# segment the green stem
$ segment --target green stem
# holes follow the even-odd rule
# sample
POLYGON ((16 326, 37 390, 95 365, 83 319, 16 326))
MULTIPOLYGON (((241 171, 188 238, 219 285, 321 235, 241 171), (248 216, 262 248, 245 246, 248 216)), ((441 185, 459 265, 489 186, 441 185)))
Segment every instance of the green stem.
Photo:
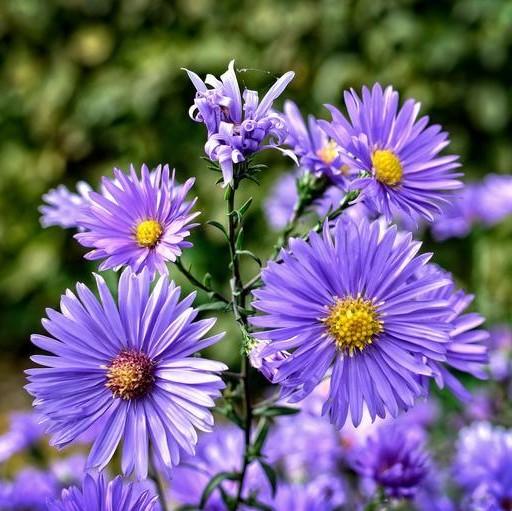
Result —
MULTIPOLYGON (((233 312, 235 318, 241 329, 245 334, 249 329, 246 310, 246 296, 240 270, 239 258, 237 252, 236 242, 238 233, 238 217, 233 213, 235 210, 235 196, 237 185, 236 181, 226 191, 228 226, 228 239, 231 261, 232 278, 231 279, 231 289, 233 312)), ((249 457, 251 444, 252 414, 252 410, 250 386, 250 366, 245 348, 243 345, 240 375, 240 384, 243 390, 245 418, 244 431, 244 454, 236 500, 232 511, 236 511, 243 501, 243 490, 248 466, 250 462, 249 457)))
POLYGON ((178 258, 175 263, 178 270, 188 279, 190 283, 206 292, 211 295, 211 297, 218 301, 224 302, 224 303, 228 304, 231 302, 220 293, 214 290, 203 283, 194 276, 183 264, 180 258, 178 258))
POLYGON ((154 465, 154 463, 150 463, 150 468, 149 477, 154 481, 159 501, 162 511, 170 511, 167 500, 166 495, 166 488, 161 475, 154 465))

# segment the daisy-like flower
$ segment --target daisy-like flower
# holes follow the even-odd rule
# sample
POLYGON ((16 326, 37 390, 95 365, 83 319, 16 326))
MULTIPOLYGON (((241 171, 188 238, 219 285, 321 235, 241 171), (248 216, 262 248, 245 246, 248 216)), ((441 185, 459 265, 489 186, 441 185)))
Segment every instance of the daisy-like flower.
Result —
POLYGON ((123 266, 130 266, 134 272, 139 272, 146 267, 152 275, 157 272, 163 275, 168 273, 166 262, 175 261, 185 247, 192 247, 191 243, 185 240, 190 235, 190 229, 197 225, 190 222, 199 214, 191 212, 196 200, 186 202, 185 198, 195 180, 190 179, 180 186, 174 182, 174 171, 171 177, 168 165, 160 166, 151 173, 147 166, 143 164, 140 179, 132 166, 128 175, 118 169, 114 169, 114 180, 104 177, 102 183, 102 193, 90 192, 90 203, 78 221, 84 231, 74 235, 83 246, 93 248, 85 257, 91 260, 104 259, 98 269, 118 269, 123 266))
POLYGON ((319 121, 326 132, 343 149, 342 158, 350 169, 361 172, 363 177, 353 180, 352 187, 364 190, 364 202, 373 209, 391 219, 394 209, 415 218, 422 217, 431 222, 436 214, 442 213, 439 205, 447 203, 446 194, 462 186, 455 171, 459 164, 455 155, 439 156, 440 151, 448 145, 448 136, 439 125, 428 126, 429 119, 425 116, 417 120, 420 104, 408 99, 399 110, 399 94, 388 86, 384 91, 378 83, 370 90, 364 86, 361 99, 353 89, 344 96, 349 120, 335 106, 327 106, 332 115, 332 122, 319 121))
POLYGON ((32 335, 32 343, 52 354, 34 356, 33 360, 44 367, 27 370, 29 383, 26 388, 35 398, 34 404, 45 423, 47 431, 52 435, 51 444, 61 448, 77 439, 87 431, 97 431, 88 459, 88 468, 105 468, 122 440, 122 469, 124 474, 135 472, 138 478, 146 478, 148 470, 148 443, 159 466, 170 469, 179 462, 181 452, 193 454, 197 438, 196 429, 207 431, 212 430, 213 418, 210 410, 224 385, 217 373, 227 368, 221 363, 194 357, 194 353, 218 341, 222 334, 202 339, 215 323, 215 319, 195 320, 197 312, 192 306, 194 293, 179 301, 180 288, 162 276, 151 291, 148 271, 137 275, 126 269, 119 280, 117 305, 102 278, 96 275, 99 299, 83 284, 77 284, 77 295, 68 290, 61 300, 61 313, 48 308, 43 324, 50 336, 32 335))
POLYGON ((120 476, 108 482, 103 474, 97 475, 85 474, 81 488, 73 487, 63 490, 61 498, 48 503, 48 511, 108 511, 112 510, 133 511, 151 511, 156 509, 157 497, 152 495, 149 491, 141 491, 135 483, 125 483, 120 476))
POLYGON ((291 239, 290 250, 281 252, 280 263, 270 262, 262 273, 263 286, 254 292, 256 299, 252 305, 264 314, 252 318, 253 325, 263 330, 253 335, 269 343, 262 351, 262 358, 284 351, 289 355, 275 362, 274 382, 279 383, 289 400, 299 400, 309 394, 332 368, 330 390, 323 409, 339 429, 343 426, 349 413, 354 425, 360 424, 365 402, 372 421, 377 416, 384 417, 387 411, 393 416, 413 406, 416 397, 424 393, 418 377, 433 375, 428 360, 446 360, 449 327, 445 321, 448 305, 446 301, 423 296, 428 291, 448 285, 450 280, 428 273, 411 282, 411 278, 429 260, 430 254, 417 256, 421 243, 412 240, 411 234, 398 234, 395 227, 386 228, 381 222, 361 219, 357 222, 341 216, 331 231, 326 223, 322 235, 311 233, 308 241, 291 239))
POLYGON ((471 395, 454 375, 450 372, 449 367, 469 374, 480 379, 487 379, 486 368, 488 361, 488 351, 487 342, 489 338, 488 332, 478 328, 485 321, 483 317, 476 313, 464 313, 474 299, 474 295, 468 295, 464 291, 456 289, 451 274, 432 264, 421 269, 420 273, 427 272, 452 281, 451 285, 429 292, 429 298, 448 301, 449 307, 446 321, 450 326, 450 341, 447 346, 446 361, 442 362, 432 360, 428 362, 434 373, 434 379, 440 388, 447 387, 461 400, 469 400, 471 395))
POLYGON ((231 61, 226 72, 218 79, 209 74, 204 81, 194 72, 185 70, 197 91, 194 103, 189 112, 192 120, 205 124, 208 134, 208 139, 205 145, 205 152, 210 160, 219 162, 222 172, 225 186, 233 181, 233 165, 243 161, 253 154, 267 148, 276 148, 283 143, 286 137, 286 125, 281 116, 271 110, 272 104, 282 93, 294 76, 293 72, 289 71, 279 78, 260 102, 257 91, 246 89, 241 93, 234 67, 234 61, 231 61))
POLYGON ((39 211, 41 214, 40 222, 43 228, 54 226, 59 226, 63 228, 79 228, 78 220, 82 213, 83 209, 89 202, 89 195, 92 189, 86 182, 79 182, 77 185, 77 193, 73 193, 65 185, 60 185, 56 188, 50 190, 42 197, 45 204, 39 207, 39 211))
POLYGON ((302 167, 307 170, 318 175, 325 175, 330 178, 338 185, 342 187, 346 184, 346 174, 349 169, 341 158, 339 145, 326 134, 315 117, 310 114, 306 124, 296 104, 291 101, 285 101, 284 110, 288 131, 288 135, 285 143, 290 146, 297 156, 302 167))
POLYGON ((512 500, 512 431, 493 426, 486 422, 480 422, 462 430, 459 435, 456 454, 453 469, 454 478, 465 492, 467 504, 463 509, 478 510, 483 509, 495 511, 506 511, 511 508, 512 500))
POLYGON ((380 426, 368 439, 366 445, 360 449, 355 458, 354 468, 359 474, 383 489, 388 496, 396 498, 413 498, 421 485, 425 481, 430 469, 430 458, 425 448, 425 437, 424 432, 417 428, 407 427, 398 423, 389 423, 380 426))

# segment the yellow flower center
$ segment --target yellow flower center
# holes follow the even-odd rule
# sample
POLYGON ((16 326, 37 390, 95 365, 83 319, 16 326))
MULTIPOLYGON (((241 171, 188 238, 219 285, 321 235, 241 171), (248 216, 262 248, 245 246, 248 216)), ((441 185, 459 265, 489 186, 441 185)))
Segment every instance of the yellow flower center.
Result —
POLYGON ((341 351, 347 351, 351 356, 357 348, 361 352, 367 345, 372 344, 374 339, 383 329, 383 324, 373 303, 360 297, 356 298, 349 297, 342 299, 337 299, 334 305, 330 307, 328 316, 324 320, 328 333, 334 338, 337 348, 341 351))
POLYGON ((160 223, 155 220, 145 220, 136 225, 135 236, 138 244, 142 247, 153 248, 157 243, 162 235, 163 229, 160 223))
POLYGON ((316 154, 326 165, 330 165, 338 156, 338 147, 335 142, 331 140, 324 145, 321 149, 317 150, 316 154))
POLYGON ((390 150, 375 150, 372 155, 372 163, 375 173, 376 179, 382 183, 389 186, 395 186, 401 181, 403 174, 403 169, 400 160, 394 152, 390 150))
POLYGON ((154 364, 146 354, 135 350, 129 350, 125 349, 115 358, 107 368, 107 380, 106 387, 110 389, 114 397, 129 400, 141 397, 147 394, 154 382, 154 364))

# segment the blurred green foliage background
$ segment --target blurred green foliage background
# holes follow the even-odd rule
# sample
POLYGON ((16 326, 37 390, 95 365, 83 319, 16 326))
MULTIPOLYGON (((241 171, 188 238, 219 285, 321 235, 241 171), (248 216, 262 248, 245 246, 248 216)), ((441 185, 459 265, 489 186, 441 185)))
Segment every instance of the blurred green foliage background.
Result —
MULTIPOLYGON (((90 283, 95 266, 82 260, 84 250, 73 240, 71 231, 39 228, 37 208, 44 192, 62 182, 72 188, 79 179, 97 185, 101 175, 110 174, 112 167, 167 162, 176 168, 179 181, 196 175, 201 218, 223 218, 222 192, 214 186, 215 177, 202 160, 205 131, 187 117, 194 91, 181 67, 191 68, 200 74, 223 72, 229 60, 235 57, 238 68, 249 68, 239 76, 251 88, 266 89, 276 76, 292 68, 297 76, 285 95, 297 101, 304 111, 324 116, 323 102, 340 103, 342 89, 375 83, 393 84, 403 95, 421 99, 425 112, 451 132, 453 151, 460 153, 469 180, 489 172, 508 173, 512 172, 511 105, 512 0, 225 0, 1 0, 0 5, 0 350, 0 372, 14 376, 0 378, 1 407, 14 407, 17 400, 9 390, 22 385, 21 370, 28 362, 30 332, 39 331, 44 308, 57 305, 60 294, 78 279, 90 283)), ((435 260, 454 272, 465 287, 477 294, 477 307, 494 322, 512 317, 512 226, 509 221, 490 232, 477 232, 468 238, 435 246, 427 239, 427 248, 435 251, 435 260)), ((216 232, 203 226, 192 235, 195 248, 184 255, 196 273, 211 272, 219 286, 226 283, 224 247, 216 232)), ((275 237, 267 228, 261 210, 253 209, 246 238, 263 258, 275 237)), ((260 160, 271 164, 260 187, 249 185, 243 193, 254 196, 258 205, 276 177, 291 165, 279 155, 263 154, 260 160)), ((230 336, 220 347, 222 358, 235 358, 238 349, 230 336)))

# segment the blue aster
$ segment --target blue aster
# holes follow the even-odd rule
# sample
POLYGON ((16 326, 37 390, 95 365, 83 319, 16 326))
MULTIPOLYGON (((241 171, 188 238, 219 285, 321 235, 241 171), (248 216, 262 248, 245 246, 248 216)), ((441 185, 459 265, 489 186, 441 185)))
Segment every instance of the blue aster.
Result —
POLYGON ((180 301, 180 288, 162 276, 151 290, 148 272, 136 275, 128 269, 122 273, 118 286, 116 302, 102 277, 96 275, 99 299, 82 283, 77 284, 76 295, 69 290, 61 297, 61 312, 49 309, 43 325, 49 335, 32 335, 32 343, 51 354, 34 356, 32 360, 43 367, 27 370, 29 384, 25 387, 35 397, 34 404, 52 438, 50 443, 60 448, 78 440, 85 432, 94 431, 95 437, 88 459, 88 468, 104 468, 123 441, 121 465, 124 474, 135 473, 139 479, 147 476, 150 448, 160 466, 170 469, 179 462, 181 453, 193 454, 197 438, 196 430, 211 431, 214 422, 210 410, 224 385, 218 373, 226 368, 224 364, 196 357, 195 353, 218 341, 223 334, 203 338, 215 323, 215 319, 196 320, 198 312, 192 307, 194 292, 180 301))
POLYGON ((51 501, 48 505, 48 511, 111 511, 115 510, 130 511, 152 511, 156 509, 157 497, 152 495, 149 491, 142 491, 133 483, 125 483, 120 476, 108 482, 104 474, 96 475, 86 474, 81 487, 72 487, 63 491, 60 499, 51 501))
POLYGON ((100 270, 115 269, 125 266, 131 267, 133 271, 139 272, 146 267, 152 275, 157 272, 163 275, 168 273, 166 263, 175 261, 182 253, 182 249, 193 246, 187 239, 192 228, 196 226, 192 221, 199 213, 191 212, 196 200, 188 202, 185 199, 195 180, 189 179, 182 185, 177 184, 167 165, 158 167, 152 172, 143 164, 140 177, 132 166, 128 175, 118 169, 114 169, 114 180, 104 177, 102 181, 102 193, 90 192, 89 203, 78 220, 82 231, 74 236, 83 245, 92 249, 85 257, 91 260, 103 260, 99 267, 100 270))
POLYGON ((421 104, 409 99, 399 108, 399 94, 390 87, 383 90, 380 84, 375 84, 371 90, 363 86, 361 99, 353 89, 344 96, 348 119, 334 106, 327 106, 332 115, 332 122, 320 121, 324 130, 343 149, 342 160, 352 170, 359 171, 363 176, 353 181, 351 187, 363 190, 364 203, 391 220, 394 212, 398 211, 415 218, 423 218, 431 222, 442 212, 441 206, 447 203, 453 191, 463 185, 457 178, 461 175, 454 170, 460 166, 455 155, 442 156, 438 154, 449 144, 448 136, 439 125, 428 125, 430 119, 425 116, 417 119, 421 104))
POLYGON ((393 416, 413 406, 416 398, 424 393, 419 380, 419 375, 432 376, 428 361, 445 361, 450 326, 444 321, 448 310, 448 301, 424 296, 427 292, 449 285, 451 280, 427 273, 416 280, 411 278, 430 258, 429 254, 417 255, 421 243, 412 240, 411 234, 398 234, 396 228, 361 219, 357 222, 342 216, 331 230, 326 223, 323 234, 310 233, 309 240, 291 239, 288 250, 282 250, 279 262, 270 262, 262 272, 263 286, 254 292, 255 298, 252 306, 262 313, 252 318, 253 325, 261 330, 254 335, 267 343, 261 354, 262 358, 285 352, 286 356, 275 360, 273 381, 279 384, 290 400, 298 400, 309 394, 331 370, 330 390, 323 409, 339 429, 343 426, 349 413, 355 426, 360 423, 365 403, 372 420, 389 412, 393 416))

